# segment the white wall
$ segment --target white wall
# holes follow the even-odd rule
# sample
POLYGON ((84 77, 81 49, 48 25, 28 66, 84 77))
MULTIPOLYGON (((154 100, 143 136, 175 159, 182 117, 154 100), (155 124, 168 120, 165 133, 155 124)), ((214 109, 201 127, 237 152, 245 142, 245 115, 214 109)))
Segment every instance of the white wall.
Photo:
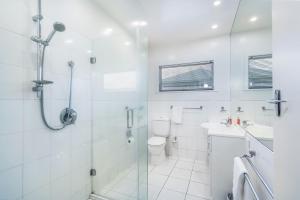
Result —
POLYGON ((150 48, 149 59, 149 133, 151 136, 151 120, 161 115, 170 115, 170 105, 177 105, 185 107, 195 107, 204 106, 203 111, 198 111, 184 110, 184 123, 181 125, 173 125, 172 133, 178 137, 178 142, 175 146, 175 150, 173 155, 194 159, 203 159, 201 155, 205 154, 205 138, 203 134, 200 144, 193 143, 200 134, 202 130, 200 124, 205 121, 220 121, 224 119, 230 114, 235 120, 238 114, 241 120, 251 120, 261 124, 271 125, 274 117, 274 111, 263 111, 262 106, 271 109, 274 108, 265 101, 272 98, 272 90, 251 91, 247 89, 247 78, 248 56, 272 53, 272 34, 270 28, 246 32, 235 33, 231 36, 223 36, 215 38, 207 38, 202 40, 189 42, 182 44, 175 44, 171 46, 156 46, 150 48), (159 92, 159 65, 176 64, 190 62, 204 61, 207 60, 215 60, 215 91, 179 92, 159 92), (238 106, 242 106, 243 113, 237 114, 236 111, 238 106), (223 105, 228 112, 226 113, 220 113, 220 109, 223 105))
MULTIPOLYGON (((207 139, 201 127, 201 123, 209 120, 214 121, 219 121, 227 116, 228 113, 219 113, 222 106, 229 111, 230 93, 230 40, 229 36, 223 36, 221 37, 211 38, 168 46, 158 46, 150 48, 149 57, 149 127, 151 120, 161 115, 170 115, 170 106, 196 107, 203 106, 204 110, 184 110, 183 118, 184 116, 183 124, 179 125, 173 125, 172 130, 172 134, 178 136, 178 141, 173 147, 173 156, 177 156, 186 159, 191 159, 206 160, 206 149, 207 139), (159 92, 158 81, 159 65, 186 63, 189 62, 206 61, 209 60, 215 60, 214 70, 215 76, 215 91, 178 92, 159 92)), ((151 126, 148 134, 151 135, 151 126)))
POLYGON ((299 116, 300 88, 296 86, 300 84, 299 74, 300 74, 299 66, 300 60, 300 39, 299 41, 300 29, 299 25, 300 23, 300 2, 295 0, 286 1, 278 0, 273 0, 273 36, 274 64, 275 88, 282 90, 282 98, 288 101, 287 103, 283 104, 283 112, 280 118, 276 117, 276 120, 274 124, 274 147, 275 189, 275 196, 277 200, 286 199, 300 199, 299 185, 300 179, 300 172, 299 174, 300 164, 299 155, 300 149, 299 140, 300 142, 299 116))
POLYGON ((150 47, 149 58, 149 101, 207 101, 213 100, 218 101, 227 101, 230 97, 230 79, 229 74, 230 62, 230 43, 229 36, 221 36, 223 37, 209 38, 197 41, 193 41, 180 44, 176 44, 171 46, 158 46, 150 47), (158 78, 159 69, 159 65, 176 64, 202 61, 206 61, 209 60, 214 60, 215 62, 214 71, 215 83, 215 91, 177 92, 166 92, 162 93, 158 91, 159 76, 158 78))
MULTIPOLYGON (((89 175, 91 164, 92 104, 92 89, 92 73, 96 69, 88 63, 90 56, 89 52, 92 48, 92 39, 103 38, 105 29, 110 28, 117 32, 123 29, 116 23, 93 1, 79 0, 43 0, 43 38, 51 31, 53 22, 60 21, 66 25, 66 31, 55 35, 48 49, 45 62, 45 79, 54 81, 53 85, 45 87, 46 98, 45 103, 46 114, 50 124, 55 126, 60 124, 59 117, 60 111, 68 105, 68 88, 70 73, 67 61, 73 60, 75 64, 73 95, 73 107, 78 113, 77 123, 59 132, 53 132, 46 129, 41 119, 39 102, 35 94, 32 90, 32 80, 36 80, 36 47, 29 37, 34 34, 35 27, 31 18, 36 14, 37 0, 26 1, 20 0, 0 0, 0 126, 0 199, 22 199, 27 200, 38 199, 49 200, 66 199, 79 200, 86 199, 91 191, 91 179, 89 175)), ((121 46, 126 41, 121 40, 121 46)))

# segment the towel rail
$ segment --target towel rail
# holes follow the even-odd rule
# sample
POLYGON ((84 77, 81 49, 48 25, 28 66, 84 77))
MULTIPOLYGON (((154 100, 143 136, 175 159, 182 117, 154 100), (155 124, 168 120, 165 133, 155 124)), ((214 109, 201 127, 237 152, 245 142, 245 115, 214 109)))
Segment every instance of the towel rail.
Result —
POLYGON ((257 176, 258 176, 259 179, 262 183, 271 197, 273 199, 274 199, 274 195, 269 185, 267 184, 262 175, 259 171, 254 165, 252 161, 249 159, 254 156, 255 156, 255 154, 251 154, 251 156, 247 155, 242 156, 241 158, 245 158, 248 162, 257 176))
POLYGON ((256 192, 252 183, 248 174, 246 173, 243 175, 245 176, 245 180, 249 185, 252 192, 256 200, 260 200, 256 192))
MULTIPOLYGON (((256 191, 255 190, 250 178, 248 174, 246 173, 244 173, 245 181, 246 182, 247 182, 254 196, 255 200, 260 200, 256 191)), ((228 200, 234 200, 233 197, 232 193, 229 193, 227 197, 228 200)))
MULTIPOLYGON (((197 110, 203 110, 203 106, 198 106, 200 107, 184 107, 183 109, 197 110)), ((171 104, 170 109, 173 109, 173 105, 172 106, 171 104)))

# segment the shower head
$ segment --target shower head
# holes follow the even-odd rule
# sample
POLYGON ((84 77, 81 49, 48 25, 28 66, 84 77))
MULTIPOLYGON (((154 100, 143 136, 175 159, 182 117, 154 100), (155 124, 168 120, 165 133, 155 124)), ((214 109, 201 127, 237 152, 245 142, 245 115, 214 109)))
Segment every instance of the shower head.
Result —
POLYGON ((47 45, 49 45, 49 43, 52 39, 54 35, 57 31, 60 32, 66 31, 65 30, 65 26, 64 24, 59 22, 55 22, 53 25, 53 29, 52 31, 47 38, 44 43, 47 45))
POLYGON ((55 22, 53 25, 54 30, 60 32, 66 31, 65 30, 65 25, 64 24, 59 22, 55 22))

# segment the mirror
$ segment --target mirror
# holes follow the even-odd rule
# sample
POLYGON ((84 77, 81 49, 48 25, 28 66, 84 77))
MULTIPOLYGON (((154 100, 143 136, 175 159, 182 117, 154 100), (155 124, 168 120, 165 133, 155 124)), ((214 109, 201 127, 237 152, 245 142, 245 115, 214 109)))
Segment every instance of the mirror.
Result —
POLYGON ((273 130, 272 125, 275 114, 274 107, 266 101, 273 98, 272 79, 272 0, 241 0, 231 32, 231 113, 233 113, 233 118, 241 118, 243 128, 271 150, 273 149, 273 130))

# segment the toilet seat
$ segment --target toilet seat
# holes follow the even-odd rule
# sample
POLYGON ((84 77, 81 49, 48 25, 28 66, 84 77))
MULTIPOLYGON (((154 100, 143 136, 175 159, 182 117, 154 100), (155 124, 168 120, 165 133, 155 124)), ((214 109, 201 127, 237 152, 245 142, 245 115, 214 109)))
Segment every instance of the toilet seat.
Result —
POLYGON ((148 145, 155 146, 157 146, 162 145, 166 143, 166 138, 162 137, 151 137, 148 141, 148 145))

